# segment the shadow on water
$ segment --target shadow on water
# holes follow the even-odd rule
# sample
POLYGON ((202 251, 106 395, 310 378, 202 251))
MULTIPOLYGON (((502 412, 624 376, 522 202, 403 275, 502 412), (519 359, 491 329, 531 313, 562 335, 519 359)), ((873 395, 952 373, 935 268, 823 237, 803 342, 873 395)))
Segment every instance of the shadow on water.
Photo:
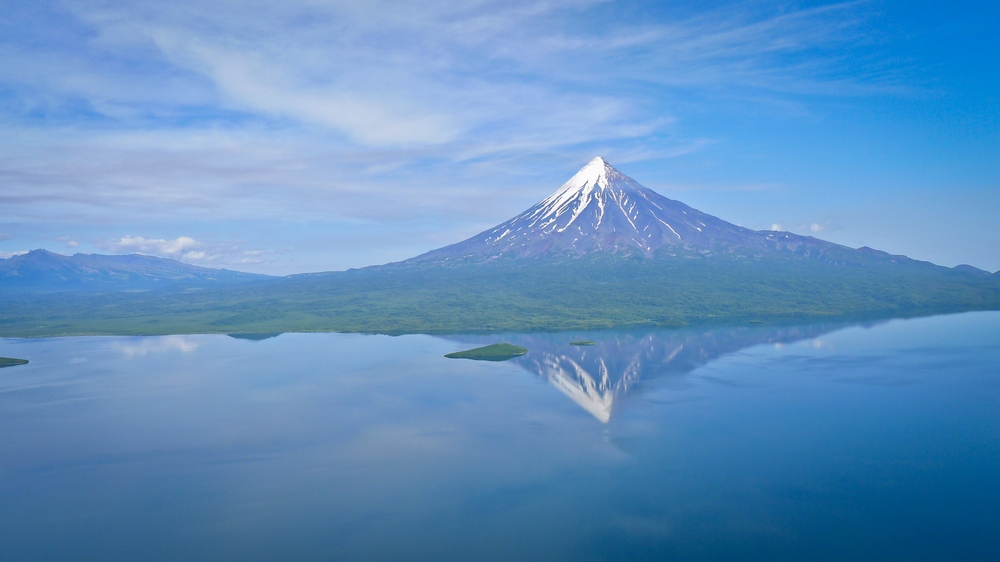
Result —
POLYGON ((632 392, 641 387, 641 383, 660 376, 685 374, 724 356, 751 347, 764 344, 787 344, 815 338, 828 333, 854 326, 872 326, 885 320, 865 322, 849 322, 797 325, 773 325, 758 323, 734 326, 722 326, 652 331, 626 331, 528 334, 510 334, 499 336, 456 336, 447 339, 470 344, 491 342, 499 340, 526 348, 528 353, 509 361, 547 381, 602 423, 609 421, 615 408, 632 392))

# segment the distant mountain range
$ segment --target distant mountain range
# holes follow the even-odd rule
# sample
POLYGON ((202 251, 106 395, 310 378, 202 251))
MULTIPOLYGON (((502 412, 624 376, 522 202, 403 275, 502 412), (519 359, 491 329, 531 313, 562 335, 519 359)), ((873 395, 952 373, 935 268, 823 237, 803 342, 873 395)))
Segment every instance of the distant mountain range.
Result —
POLYGON ((40 292, 77 291, 151 290, 181 285, 192 286, 258 281, 269 278, 268 276, 225 270, 197 267, 173 260, 137 254, 123 255, 78 254, 66 256, 40 249, 0 260, 0 288, 40 292))
POLYGON ((766 318, 847 318, 903 316, 955 311, 1000 309, 1000 276, 966 265, 948 268, 868 248, 856 249, 789 232, 755 231, 729 223, 647 189, 597 157, 550 196, 514 218, 466 240, 404 261, 342 272, 303 274, 279 278, 200 268, 147 256, 59 256, 42 250, 0 261, 0 291, 9 297, 0 314, 0 335, 47 335, 103 333, 271 333, 287 331, 348 331, 394 333, 442 333, 597 329, 631 326, 673 326, 710 322, 738 322, 766 318), (122 290, 197 287, 198 291, 155 290, 124 294, 122 290))

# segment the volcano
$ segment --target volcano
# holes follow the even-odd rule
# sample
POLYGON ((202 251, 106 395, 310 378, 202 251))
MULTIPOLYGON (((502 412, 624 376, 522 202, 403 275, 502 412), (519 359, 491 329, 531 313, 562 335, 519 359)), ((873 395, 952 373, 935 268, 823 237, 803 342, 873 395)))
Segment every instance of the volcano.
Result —
POLYGON ((785 232, 756 231, 733 224, 656 193, 616 169, 601 157, 596 157, 551 195, 515 217, 464 241, 417 256, 414 261, 486 260, 503 257, 528 258, 563 254, 578 255, 601 253, 641 256, 651 258, 657 255, 675 255, 679 252, 724 253, 751 250, 762 251, 771 250, 804 251, 807 255, 848 248, 813 238, 785 232))

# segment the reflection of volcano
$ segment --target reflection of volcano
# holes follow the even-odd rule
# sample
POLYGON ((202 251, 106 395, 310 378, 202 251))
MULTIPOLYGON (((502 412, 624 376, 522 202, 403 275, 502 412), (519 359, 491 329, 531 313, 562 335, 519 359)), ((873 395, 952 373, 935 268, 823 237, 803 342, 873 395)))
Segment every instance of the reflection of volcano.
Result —
POLYGON ((641 381, 668 373, 681 374, 689 372, 717 358, 751 346, 770 343, 789 343, 818 336, 847 326, 843 324, 771 327, 767 326, 746 326, 647 332, 621 332, 585 333, 585 338, 596 342, 593 346, 579 347, 568 344, 582 334, 515 334, 498 337, 460 337, 462 342, 487 342, 499 339, 527 348, 529 353, 510 361, 545 379, 602 422, 608 422, 614 405, 641 381))

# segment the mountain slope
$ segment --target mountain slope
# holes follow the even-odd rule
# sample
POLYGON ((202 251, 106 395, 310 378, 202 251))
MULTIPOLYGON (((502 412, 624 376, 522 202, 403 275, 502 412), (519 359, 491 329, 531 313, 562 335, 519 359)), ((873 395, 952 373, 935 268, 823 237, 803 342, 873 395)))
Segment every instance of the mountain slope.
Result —
POLYGON ((146 290, 178 285, 209 285, 269 279, 268 276, 193 266, 173 260, 136 254, 124 255, 76 254, 72 256, 66 256, 39 249, 6 259, 0 259, 0 289, 39 292, 64 291, 99 291, 146 290))

